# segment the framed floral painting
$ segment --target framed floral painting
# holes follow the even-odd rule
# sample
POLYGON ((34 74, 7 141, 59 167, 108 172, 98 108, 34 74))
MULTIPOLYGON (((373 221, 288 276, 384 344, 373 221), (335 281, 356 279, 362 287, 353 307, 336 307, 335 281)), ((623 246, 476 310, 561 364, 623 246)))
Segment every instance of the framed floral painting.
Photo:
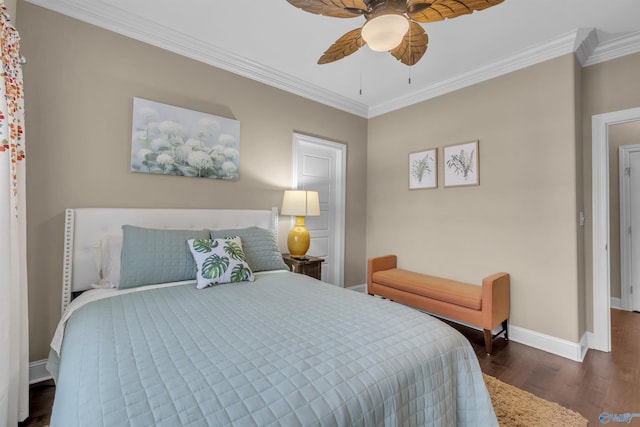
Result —
POLYGON ((179 176, 187 176, 231 180, 237 180, 239 176, 239 144, 240 125, 239 121, 134 97, 133 107, 131 158, 131 171, 135 172, 179 176))
POLYGON ((420 189, 437 188, 437 148, 436 148, 426 150, 412 153, 409 154, 409 189, 420 189))
POLYGON ((463 186, 470 186, 479 185, 479 140, 465 143, 452 145, 444 147, 444 187, 463 186))

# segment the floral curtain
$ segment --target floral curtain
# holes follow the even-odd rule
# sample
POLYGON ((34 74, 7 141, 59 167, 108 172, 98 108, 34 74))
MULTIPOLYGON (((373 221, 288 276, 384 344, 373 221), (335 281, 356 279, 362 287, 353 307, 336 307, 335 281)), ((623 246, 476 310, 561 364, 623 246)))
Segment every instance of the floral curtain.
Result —
POLYGON ((24 120, 23 84, 21 67, 22 61, 19 50, 19 36, 9 19, 4 2, 0 0, 0 56, 1 60, 0 77, 0 427, 8 426, 13 427, 28 416, 28 318, 26 252, 25 174, 25 154, 23 124, 24 120))

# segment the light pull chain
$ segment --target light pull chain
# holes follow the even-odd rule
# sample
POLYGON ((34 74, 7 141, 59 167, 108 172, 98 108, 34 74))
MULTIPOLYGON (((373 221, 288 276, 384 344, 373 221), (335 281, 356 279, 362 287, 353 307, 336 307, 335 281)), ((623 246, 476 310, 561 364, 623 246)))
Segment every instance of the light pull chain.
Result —
MULTIPOLYGON (((410 62, 412 62, 413 57, 412 50, 412 42, 411 44, 412 38, 412 32, 411 23, 410 21, 409 34, 409 47, 408 45, 410 62)), ((408 85, 411 85, 412 81, 412 73, 411 73, 413 65, 409 65, 408 78, 408 85)))
POLYGON ((363 57, 364 53, 363 52, 364 50, 361 46, 359 54, 359 64, 360 68, 359 73, 359 95, 362 95, 363 92, 362 87, 362 83, 363 57))

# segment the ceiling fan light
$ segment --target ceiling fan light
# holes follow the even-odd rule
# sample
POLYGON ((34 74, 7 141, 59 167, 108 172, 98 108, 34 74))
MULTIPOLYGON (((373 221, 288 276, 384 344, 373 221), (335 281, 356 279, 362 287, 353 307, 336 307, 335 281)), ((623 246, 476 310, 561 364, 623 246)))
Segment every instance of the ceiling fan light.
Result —
POLYGON ((362 36, 372 50, 377 51, 388 51, 393 49, 399 45, 402 41, 404 36, 409 28, 409 22, 403 15, 395 14, 385 14, 376 17, 366 22, 362 30, 362 36))

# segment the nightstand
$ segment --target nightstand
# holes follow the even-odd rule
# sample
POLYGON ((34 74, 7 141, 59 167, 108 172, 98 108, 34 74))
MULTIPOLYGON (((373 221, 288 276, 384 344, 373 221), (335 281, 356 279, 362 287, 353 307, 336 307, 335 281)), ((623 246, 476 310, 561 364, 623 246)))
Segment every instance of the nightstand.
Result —
POLYGON ((292 272, 302 274, 321 280, 321 265, 324 260, 320 258, 307 255, 305 260, 297 259, 291 257, 290 254, 283 254, 283 259, 285 263, 289 266, 292 272))

